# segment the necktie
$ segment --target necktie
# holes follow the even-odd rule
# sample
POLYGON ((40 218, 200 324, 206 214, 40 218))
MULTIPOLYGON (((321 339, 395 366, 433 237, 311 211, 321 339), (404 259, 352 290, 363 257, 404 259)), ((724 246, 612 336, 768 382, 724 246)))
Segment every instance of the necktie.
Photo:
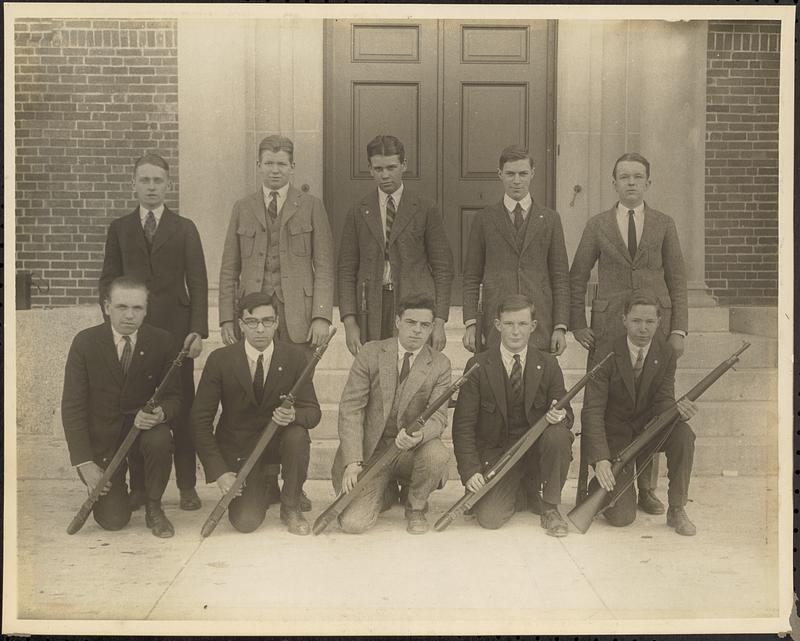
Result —
POLYGON ((633 368, 634 378, 637 382, 641 374, 643 367, 644 355, 644 351, 641 347, 638 351, 637 358, 633 368))
POLYGON ((157 225, 153 211, 148 211, 146 217, 144 227, 144 231, 145 237, 147 241, 148 247, 152 246, 153 240, 156 233, 157 225))
POLYGON ((124 345, 120 361, 123 373, 123 375, 127 375, 130 364, 132 357, 132 352, 131 341, 130 337, 126 335, 122 337, 125 344, 124 345))
POLYGON ((410 370, 410 361, 412 354, 411 352, 405 352, 403 361, 399 377, 399 382, 402 383, 408 375, 410 370))
POLYGON ((513 354, 513 363, 510 376, 510 382, 512 390, 518 401, 523 400, 522 377, 522 370, 520 356, 519 354, 513 354))
POLYGON ((274 222, 277 217, 278 213, 277 203, 278 191, 270 191, 270 201, 268 209, 268 213, 270 217, 274 222))
POLYGON ((386 247, 385 251, 387 261, 388 259, 388 244, 393 223, 396 216, 396 207, 392 196, 389 196, 387 200, 386 207, 386 247))
POLYGON ((258 356, 253 382, 253 389, 256 401, 260 405, 263 398, 264 381, 263 358, 263 353, 258 356))
POLYGON ((637 245, 636 230, 634 216, 634 210, 628 210, 628 247, 630 255, 632 259, 635 257, 637 250, 637 245))
POLYGON ((514 225, 516 230, 519 231, 523 223, 523 217, 521 204, 518 201, 513 211, 514 219, 514 225))

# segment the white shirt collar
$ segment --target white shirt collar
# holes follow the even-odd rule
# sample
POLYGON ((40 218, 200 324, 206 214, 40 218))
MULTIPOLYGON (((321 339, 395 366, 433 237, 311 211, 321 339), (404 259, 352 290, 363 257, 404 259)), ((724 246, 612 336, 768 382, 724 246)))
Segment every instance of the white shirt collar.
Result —
POLYGON ((270 360, 274 350, 274 340, 270 342, 269 346, 262 352, 259 351, 254 347, 244 338, 244 342, 245 352, 249 360, 255 363, 260 355, 264 355, 264 361, 270 360))
POLYGON ((401 182, 400 187, 396 191, 389 195, 379 188, 378 187, 378 192, 379 202, 382 209, 386 207, 389 196, 392 196, 396 209, 399 209, 400 200, 401 200, 404 189, 404 183, 401 182))
MULTIPOLYGON (((121 349, 125 348, 120 346, 123 340, 123 335, 118 332, 111 326, 114 343, 121 355, 121 349)), ((128 335, 131 341, 131 348, 134 348, 136 344, 138 333, 138 328, 136 331, 128 335)))
MULTIPOLYGON (((507 373, 510 374, 513 365, 515 353, 506 348, 501 341, 500 346, 500 352, 503 363, 507 373)), ((520 357, 520 363, 524 372, 526 361, 528 348, 527 345, 521 352, 517 352, 520 357)))
POLYGON ((290 184, 288 183, 282 187, 278 189, 273 189, 269 188, 262 184, 263 197, 266 203, 269 203, 270 197, 271 192, 276 191, 278 194, 278 201, 283 202, 287 197, 290 184))
POLYGON ((160 219, 163 214, 165 207, 163 203, 157 208, 153 209, 149 209, 140 205, 139 208, 140 221, 143 227, 144 226, 148 211, 152 211, 156 220, 156 224, 160 223, 160 219))
POLYGON ((643 351, 643 360, 645 360, 652 344, 652 339, 645 347, 641 347, 634 345, 631 341, 629 337, 626 337, 630 355, 632 365, 635 365, 638 356, 638 352, 641 348, 643 351))
MULTIPOLYGON (((617 207, 617 212, 618 216, 624 216, 627 222, 628 212, 630 208, 625 206, 619 201, 617 207)), ((645 205, 643 200, 643 202, 633 208, 634 216, 637 217, 644 214, 645 205)))
POLYGON ((517 201, 511 198, 506 194, 504 194, 503 201, 505 207, 509 213, 513 216, 513 210, 514 210, 518 201, 523 210, 523 217, 526 217, 532 205, 532 198, 530 192, 521 200, 517 201))
MULTIPOLYGON (((398 367, 400 367, 402 363, 404 356, 407 351, 400 343, 399 338, 397 342, 398 348, 398 367)), ((414 351, 411 351, 410 366, 411 366, 423 348, 424 344, 421 347, 414 351)))

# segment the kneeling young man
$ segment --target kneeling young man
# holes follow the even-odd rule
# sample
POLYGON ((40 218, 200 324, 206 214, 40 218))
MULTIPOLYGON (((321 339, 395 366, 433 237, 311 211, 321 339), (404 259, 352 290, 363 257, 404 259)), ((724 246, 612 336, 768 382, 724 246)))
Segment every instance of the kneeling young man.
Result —
POLYGON ((499 303, 494 325, 500 336, 500 343, 475 356, 467 364, 468 369, 475 361, 480 364, 477 377, 471 377, 460 391, 453 422, 453 443, 460 476, 468 490, 476 492, 485 484, 484 473, 533 425, 544 415, 550 424, 527 453, 472 509, 483 528, 498 529, 515 514, 517 491, 526 471, 537 471, 542 483, 541 524, 548 535, 560 537, 568 534, 567 524, 557 509, 571 460, 573 414, 571 408, 556 410, 550 406, 565 394, 563 375, 555 357, 529 346, 528 340, 536 327, 534 304, 525 295, 509 295, 499 303))
POLYGON ((312 382, 308 382, 297 394, 293 408, 286 410, 281 407, 282 397, 290 391, 303 372, 308 361, 302 347, 272 340, 278 324, 278 312, 271 296, 261 293, 250 293, 239 302, 239 324, 244 340, 216 350, 209 356, 201 377, 191 415, 191 422, 197 451, 205 470, 207 482, 216 482, 223 495, 232 487, 239 469, 252 451, 266 426, 272 418, 280 427, 246 480, 240 494, 229 505, 228 516, 232 525, 241 532, 253 532, 264 520, 268 505, 268 472, 277 464, 281 464, 284 483, 281 492, 280 517, 292 534, 307 535, 311 530, 300 510, 300 499, 309 464, 310 442, 308 431, 320 422, 321 413, 312 382), (221 402, 222 413, 215 431, 212 425, 221 402))
MULTIPOLYGON (((142 409, 166 374, 179 348, 169 333, 165 330, 143 323, 147 310, 148 291, 144 283, 129 277, 118 277, 109 284, 103 309, 109 320, 101 324, 81 331, 72 342, 66 364, 62 402, 62 418, 71 461, 91 494, 100 481, 106 467, 131 429, 142 430, 131 450, 141 452, 144 462, 145 522, 154 535, 161 538, 173 537, 174 529, 161 508, 161 499, 169 479, 172 462, 172 439, 168 423, 178 416, 181 402, 179 377, 173 376, 164 391, 159 404, 151 414, 142 409)), ((131 514, 125 477, 128 466, 123 462, 112 477, 103 494, 92 508, 95 521, 105 530, 119 530, 129 522, 131 514)))
MULTIPOLYGON (((658 300, 649 293, 633 292, 626 301, 622 321, 627 333, 599 351, 595 360, 600 360, 613 350, 614 356, 587 385, 582 413, 582 438, 586 439, 583 449, 600 485, 610 493, 616 487, 619 495, 614 506, 603 511, 607 521, 616 526, 629 525, 636 517, 636 495, 630 466, 617 478, 611 473, 611 459, 641 434, 644 427, 653 417, 664 412, 675 404, 674 387, 677 353, 658 329, 661 320, 658 300)), ((677 403, 682 421, 676 422, 663 443, 657 437, 654 446, 666 454, 669 483, 666 522, 679 534, 689 536, 696 534, 696 528, 685 512, 693 458, 695 435, 687 423, 697 412, 696 404, 686 398, 677 403)), ((653 451, 652 447, 637 458, 636 469, 644 470, 653 451)))
POLYGON ((340 441, 332 469, 332 477, 335 490, 349 492, 366 464, 378 457, 393 443, 403 451, 340 516, 340 526, 348 533, 361 533, 374 525, 384 505, 384 496, 389 483, 398 480, 409 485, 405 511, 408 533, 423 534, 429 529, 425 515, 429 494, 446 483, 449 453, 440 438, 447 424, 447 404, 442 405, 412 437, 404 429, 434 400, 447 390, 451 383, 451 366, 448 358, 426 344, 434 327, 434 301, 426 296, 412 295, 400 301, 396 318, 397 337, 365 343, 356 355, 340 401, 338 429, 340 441))

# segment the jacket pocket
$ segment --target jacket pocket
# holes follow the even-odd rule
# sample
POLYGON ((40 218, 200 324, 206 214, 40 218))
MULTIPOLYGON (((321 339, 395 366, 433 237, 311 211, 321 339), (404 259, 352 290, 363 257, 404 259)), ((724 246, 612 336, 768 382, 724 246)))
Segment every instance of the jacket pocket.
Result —
POLYGON ((252 255, 254 247, 256 230, 252 227, 239 227, 237 230, 240 248, 240 253, 242 257, 249 257, 252 255))
POLYGON ((309 255, 310 247, 310 239, 313 228, 310 222, 303 222, 296 225, 289 224, 290 248, 292 254, 299 256, 305 256, 309 255))

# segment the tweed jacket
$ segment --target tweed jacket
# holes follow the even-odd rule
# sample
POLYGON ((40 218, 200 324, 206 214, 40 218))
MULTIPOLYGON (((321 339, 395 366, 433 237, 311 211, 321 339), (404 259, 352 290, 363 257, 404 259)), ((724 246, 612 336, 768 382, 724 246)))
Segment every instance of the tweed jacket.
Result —
POLYGON ((643 365, 638 385, 634 383, 633 369, 626 335, 622 335, 598 350, 597 361, 602 360, 611 350, 615 354, 588 383, 585 389, 584 403, 581 415, 582 450, 591 466, 600 460, 609 459, 614 453, 609 450, 609 441, 628 443, 639 434, 650 419, 668 409, 675 403, 674 386, 677 357, 661 334, 656 332, 643 365))
MULTIPOLYGON (((333 291, 333 244, 328 217, 322 202, 315 197, 290 186, 280 214, 279 238, 281 283, 285 306, 285 319, 291 341, 297 343, 305 342, 312 319, 321 318, 332 322, 333 291)), ((233 208, 224 244, 219 283, 219 324, 235 320, 237 300, 247 294, 261 291, 266 266, 269 237, 263 192, 261 188, 256 192, 238 201, 233 208)))
MULTIPOLYGON (((396 302, 410 294, 426 294, 435 301, 435 317, 448 320, 453 274, 453 257, 442 223, 442 217, 434 204, 420 197, 406 186, 388 240, 389 261, 391 266, 396 302)), ((366 282, 367 304, 370 311, 368 329, 365 336, 362 328, 361 342, 380 337, 382 292, 385 241, 376 187, 353 205, 346 215, 340 245, 338 263, 338 286, 340 318, 357 314, 360 308, 362 283, 366 282)))
POLYGON ((147 323, 167 330, 182 343, 188 333, 195 332, 205 339, 208 335, 208 284, 206 268, 201 240, 194 222, 165 207, 153 241, 152 249, 148 251, 137 205, 134 211, 113 221, 108 228, 103 266, 99 282, 99 300, 102 310, 106 290, 114 278, 125 275, 144 281, 149 289, 147 323))
MULTIPOLYGON (((127 417, 129 421, 147 402, 163 379, 181 346, 167 331, 144 323, 139 329, 127 375, 123 373, 109 321, 81 331, 73 339, 67 359, 61 408, 63 426, 72 465, 93 461, 102 467, 114 454, 123 437, 123 428, 127 417)), ((167 424, 178 415, 181 403, 179 376, 173 375, 165 387, 158 405, 163 409, 167 424)))
MULTIPOLYGON (((191 426, 196 449, 205 470, 207 482, 211 483, 224 473, 238 471, 237 459, 246 458, 252 451, 259 437, 270 421, 274 411, 282 402, 281 396, 289 392, 300 377, 307 363, 306 355, 299 346, 275 340, 273 354, 264 384, 264 394, 260 405, 256 401, 243 339, 231 345, 220 348, 210 354, 201 376, 191 414, 191 426), (213 423, 221 403, 222 411, 215 429, 213 423)), ((295 400, 295 423, 307 429, 313 429, 321 420, 321 410, 311 380, 298 393, 295 400)))
POLYGON ((673 218, 645 205, 644 227, 635 257, 631 259, 627 246, 620 233, 616 218, 616 206, 589 219, 576 252, 570 272, 571 303, 570 308, 570 330, 587 328, 585 302, 587 285, 592 268, 598 263, 598 291, 592 306, 591 326, 599 343, 625 333, 622 321, 625 299, 634 290, 645 290, 657 297, 661 311, 661 329, 667 336, 673 329, 688 331, 687 283, 683 257, 673 218))
MULTIPOLYGON (((508 406, 506 392, 507 376, 498 345, 470 358, 465 370, 476 362, 480 364, 477 374, 470 377, 460 390, 453 420, 453 443, 459 474, 464 483, 476 473, 495 463, 510 446, 508 406)), ((525 413, 528 424, 532 426, 546 414, 553 400, 559 400, 565 393, 563 375, 556 358, 529 346, 523 376, 525 413)), ((567 404, 567 416, 561 424, 567 429, 571 429, 574 421, 573 409, 567 404)))
POLYGON ((484 325, 489 328, 499 303, 505 296, 512 294, 525 294, 533 300, 536 311, 537 327, 530 342, 540 349, 549 351, 551 334, 556 324, 569 325, 569 268, 561 219, 557 212, 544 208, 533 202, 528 217, 527 230, 520 250, 507 222, 508 215, 502 200, 478 213, 471 228, 463 274, 463 316, 465 322, 476 318, 479 284, 484 283, 484 309, 488 322, 484 325))
MULTIPOLYGON (((332 468, 332 478, 335 489, 339 491, 345 466, 353 462, 368 460, 380 442, 394 399, 398 383, 398 339, 392 338, 366 343, 355 358, 339 404, 338 430, 340 442, 332 468)), ((397 424, 399 429, 407 425, 426 409, 429 403, 447 390, 451 383, 451 367, 449 359, 426 344, 414 360, 398 402, 397 424)), ((448 419, 446 402, 428 420, 422 429, 423 442, 438 438, 445 431, 448 419)))

